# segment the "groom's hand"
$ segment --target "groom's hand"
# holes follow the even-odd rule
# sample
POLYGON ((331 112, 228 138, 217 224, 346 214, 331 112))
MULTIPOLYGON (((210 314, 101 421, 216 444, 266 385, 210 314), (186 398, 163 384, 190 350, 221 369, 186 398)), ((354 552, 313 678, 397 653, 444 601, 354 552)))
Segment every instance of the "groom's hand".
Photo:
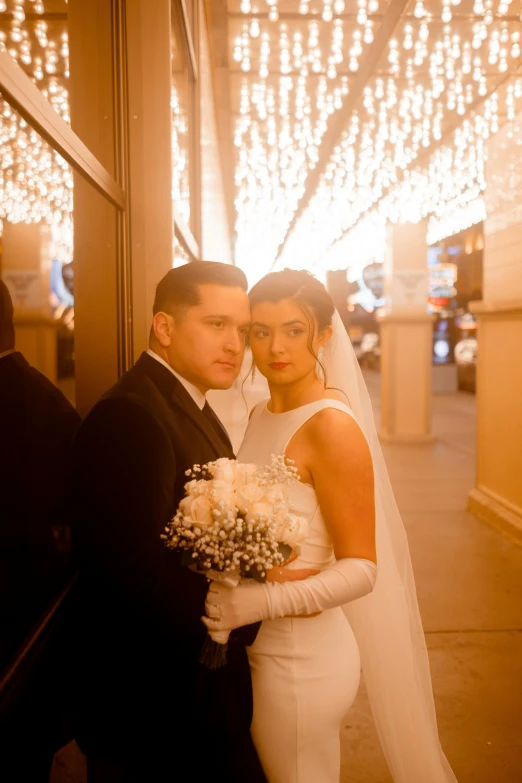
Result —
POLYGON ((229 588, 218 582, 211 582, 205 605, 207 616, 202 618, 202 621, 210 631, 232 630, 269 618, 270 612, 267 589, 264 585, 254 581, 247 581, 233 588, 229 588))

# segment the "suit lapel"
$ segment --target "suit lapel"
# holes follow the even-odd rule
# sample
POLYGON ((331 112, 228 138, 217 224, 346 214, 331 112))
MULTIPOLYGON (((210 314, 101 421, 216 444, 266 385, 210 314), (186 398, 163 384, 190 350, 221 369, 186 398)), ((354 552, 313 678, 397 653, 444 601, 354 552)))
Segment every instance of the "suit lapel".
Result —
POLYGON ((203 414, 190 395, 174 375, 164 366, 146 353, 143 353, 137 362, 156 385, 169 404, 179 410, 185 415, 191 419, 193 423, 201 432, 212 447, 217 459, 224 456, 234 458, 233 451, 219 437, 211 424, 203 414))
POLYGON ((193 423, 197 426, 212 446, 216 452, 217 457, 226 456, 230 458, 235 458, 232 449, 225 444, 218 435, 212 425, 203 414, 189 394, 173 375, 176 382, 176 387, 170 399, 172 404, 182 409, 185 414, 192 419, 193 423))

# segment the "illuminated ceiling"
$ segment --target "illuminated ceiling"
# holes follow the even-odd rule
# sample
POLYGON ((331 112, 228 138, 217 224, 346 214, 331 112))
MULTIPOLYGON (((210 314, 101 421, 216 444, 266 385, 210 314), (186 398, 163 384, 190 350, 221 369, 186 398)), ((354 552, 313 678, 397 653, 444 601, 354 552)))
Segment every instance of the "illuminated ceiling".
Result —
MULTIPOLYGON (((234 159, 236 220, 236 261, 254 277, 284 265, 306 267, 321 274, 327 268, 344 268, 364 258, 371 260, 383 250, 386 222, 432 216, 429 239, 434 241, 484 217, 485 164, 488 137, 522 109, 521 36, 521 0, 331 0, 209 0, 212 8, 224 4, 223 25, 226 29, 228 77, 234 159)), ((45 220, 57 228, 71 248, 72 176, 69 166, 0 98, 0 220, 45 220)), ((63 0, 0 0, 0 42, 35 82, 61 116, 69 122, 67 85, 68 69, 67 3, 63 0)), ((173 104, 173 150, 178 150, 173 167, 173 194, 180 210, 185 210, 188 170, 180 153, 188 130, 182 114, 173 104)))
POLYGON ((522 79, 517 77, 521 64, 521 0, 319 0, 228 0, 228 60, 235 157, 236 212, 236 261, 255 277, 281 266, 305 267, 315 271, 349 266, 351 253, 377 254, 377 243, 383 244, 385 221, 412 220, 431 215, 431 240, 484 218, 485 163, 488 137, 522 108, 522 79))

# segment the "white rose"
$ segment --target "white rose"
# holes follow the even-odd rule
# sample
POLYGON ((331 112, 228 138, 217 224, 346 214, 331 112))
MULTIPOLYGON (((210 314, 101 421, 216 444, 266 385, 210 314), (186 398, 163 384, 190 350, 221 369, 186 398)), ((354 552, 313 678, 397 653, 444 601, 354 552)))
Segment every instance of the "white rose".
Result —
POLYGON ((208 498, 203 494, 198 496, 189 496, 181 501, 179 508, 184 517, 190 517, 193 521, 194 525, 201 527, 208 527, 212 525, 214 521, 211 504, 208 498))
POLYGON ((250 463, 237 463, 237 468, 234 483, 234 489, 240 489, 247 484, 254 483, 258 484, 257 473, 257 465, 250 463))
POLYGON ((273 517, 273 505, 265 499, 258 502, 252 504, 247 511, 245 518, 247 522, 253 521, 260 518, 262 516, 269 517, 273 517))
POLYGON ((272 532, 277 542, 284 542, 284 537, 286 532, 286 528, 289 520, 289 512, 287 508, 277 508, 276 505, 272 526, 272 532))
POLYGON ((268 486, 265 491, 268 498, 272 503, 276 503, 285 502, 287 497, 286 492, 286 485, 280 482, 275 484, 268 486))
POLYGON ((203 479, 198 480, 194 479, 185 484, 184 487, 186 494, 191 496, 195 496, 203 494, 207 491, 207 481, 203 479))
POLYGON ((301 545, 306 539, 308 532, 308 520, 304 517, 300 517, 293 514, 288 514, 285 520, 279 520, 274 529, 274 535, 277 541, 288 545, 293 549, 301 545))
POLYGON ((231 460, 227 458, 221 458, 216 460, 214 464, 209 467, 209 471, 214 479, 224 481, 229 483, 233 483, 236 473, 238 464, 236 460, 231 460))
POLYGON ((248 512, 251 506, 262 501, 266 501, 265 490, 255 483, 250 483, 241 488, 236 490, 234 494, 235 504, 242 512, 248 512))
POLYGON ((211 486, 210 490, 213 498, 216 502, 221 501, 228 506, 231 506, 235 504, 234 490, 231 484, 223 480, 215 479, 210 482, 211 486))

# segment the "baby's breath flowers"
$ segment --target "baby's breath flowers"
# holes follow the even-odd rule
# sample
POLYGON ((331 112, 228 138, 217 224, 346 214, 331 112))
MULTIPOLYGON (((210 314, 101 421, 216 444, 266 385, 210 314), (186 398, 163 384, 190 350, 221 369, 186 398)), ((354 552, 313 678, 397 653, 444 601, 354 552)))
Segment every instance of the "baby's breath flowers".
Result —
MULTIPOLYGON (((281 566, 304 540, 307 533, 307 520, 291 513, 287 493, 287 484, 299 479, 298 472, 293 464, 283 456, 272 455, 270 465, 259 468, 255 465, 222 458, 204 465, 195 465, 185 473, 190 480, 185 485, 186 495, 180 503, 175 515, 161 536, 167 547, 182 552, 187 563, 205 573, 211 569, 228 577, 230 585, 237 584, 241 578, 252 578, 265 582, 268 571, 275 566, 281 566)), ((216 656, 216 650, 207 650, 203 660, 212 667, 223 664, 226 645, 221 643, 222 650, 216 656)))
POLYGON ((272 567, 282 565, 294 547, 301 543, 305 533, 305 520, 294 515, 290 511, 285 490, 288 483, 298 478, 297 469, 282 456, 273 455, 270 465, 259 469, 254 465, 223 458, 205 465, 194 465, 186 474, 191 479, 185 486, 186 495, 179 505, 177 512, 162 536, 167 547, 190 554, 190 560, 200 571, 231 572, 241 577, 250 577, 263 580, 272 567))

